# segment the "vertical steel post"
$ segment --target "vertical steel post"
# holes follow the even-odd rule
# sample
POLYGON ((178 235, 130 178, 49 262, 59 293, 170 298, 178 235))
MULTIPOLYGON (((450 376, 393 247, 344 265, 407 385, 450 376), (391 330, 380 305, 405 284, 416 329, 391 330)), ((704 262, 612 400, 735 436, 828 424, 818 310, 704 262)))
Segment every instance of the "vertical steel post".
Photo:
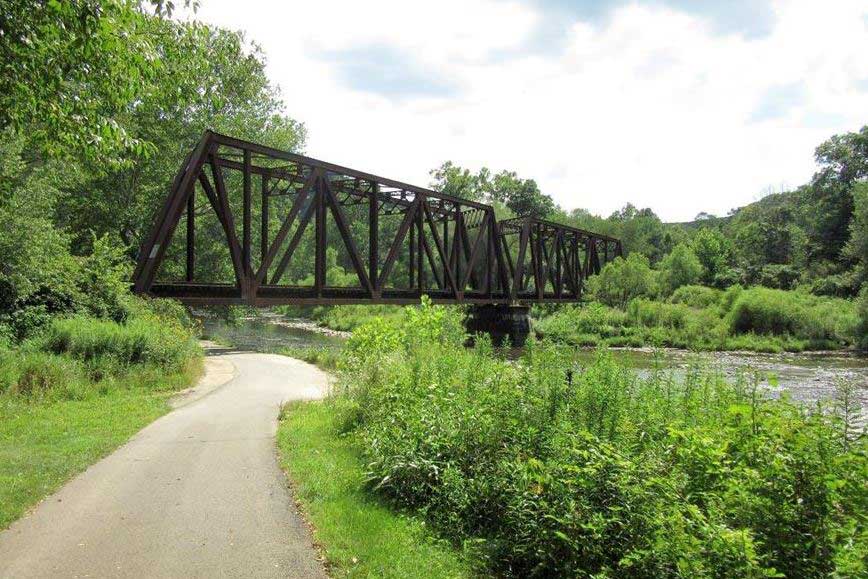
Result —
POLYGON ((536 240, 535 244, 536 250, 536 257, 535 280, 538 300, 542 300, 544 297, 544 289, 545 291, 546 278, 542 269, 543 254, 542 253, 542 235, 540 223, 537 223, 536 228, 536 240))
POLYGON ((409 238, 408 271, 408 288, 412 289, 414 287, 415 277, 415 265, 416 261, 415 256, 415 219, 410 225, 408 233, 409 238))
POLYGON ((417 218, 416 223, 418 247, 417 250, 417 264, 418 286, 420 291, 424 291, 426 284, 426 278, 424 268, 424 263, 423 259, 424 255, 424 241, 423 237, 424 233, 423 226, 423 212, 420 208, 417 212, 417 218))
POLYGON ((378 298, 380 289, 378 279, 378 263, 379 259, 378 236, 378 217, 379 213, 378 208, 379 203, 378 198, 379 185, 372 182, 369 197, 369 274, 372 285, 372 298, 378 298))
POLYGON ((242 293, 247 297, 252 288, 251 243, 252 214, 251 205, 251 154, 249 149, 244 149, 243 154, 243 228, 242 255, 243 273, 244 279, 242 287, 242 293))
POLYGON ((187 203, 187 215, 186 238, 186 282, 192 282, 194 278, 195 256, 194 252, 195 250, 195 183, 191 188, 187 203))
POLYGON ((322 291, 326 284, 326 247, 327 239, 326 230, 325 189, 323 183, 324 176, 322 174, 317 177, 315 188, 315 235, 316 239, 315 258, 315 290, 317 297, 322 297, 322 291))
POLYGON ((260 264, 266 263, 269 247, 269 196, 268 192, 269 178, 267 174, 263 174, 261 180, 261 220, 260 243, 260 264))
POLYGON ((555 293, 557 298, 561 298, 562 282, 562 264, 561 259, 563 231, 557 231, 554 240, 554 247, 556 267, 555 284, 555 293))
POLYGON ((459 233, 464 226, 463 219, 463 214, 458 204, 455 204, 456 218, 453 245, 454 272, 458 283, 458 289, 459 293, 457 297, 459 301, 463 298, 463 293, 465 288, 463 284, 463 279, 461 271, 462 250, 461 243, 462 237, 459 233))

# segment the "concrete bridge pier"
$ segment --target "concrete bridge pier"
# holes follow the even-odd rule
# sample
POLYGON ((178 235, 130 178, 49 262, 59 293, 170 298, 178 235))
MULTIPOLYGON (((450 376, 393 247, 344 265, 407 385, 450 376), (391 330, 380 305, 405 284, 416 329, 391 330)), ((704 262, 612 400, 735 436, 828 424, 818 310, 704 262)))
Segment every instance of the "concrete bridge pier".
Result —
POLYGON ((465 324, 468 331, 472 333, 486 333, 490 335, 494 344, 499 347, 503 342, 507 336, 513 346, 523 346, 530 332, 530 307, 523 305, 500 304, 470 305, 465 324))

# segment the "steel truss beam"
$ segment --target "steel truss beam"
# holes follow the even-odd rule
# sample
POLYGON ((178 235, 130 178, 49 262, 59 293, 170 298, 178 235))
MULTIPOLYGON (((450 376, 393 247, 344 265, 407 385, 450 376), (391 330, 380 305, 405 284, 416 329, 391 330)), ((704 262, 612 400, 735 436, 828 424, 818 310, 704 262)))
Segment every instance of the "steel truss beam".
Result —
POLYGON ((494 303, 573 302, 581 300, 584 280, 622 252, 620 240, 545 220, 522 218, 497 221, 491 206, 207 131, 177 173, 170 192, 140 250, 133 278, 135 292, 178 299, 189 304, 242 304, 261 306, 282 304, 415 303, 425 294, 440 303, 494 303), (210 213, 214 214, 225 239, 235 283, 207 283, 197 279, 196 223, 210 213), (186 256, 183 280, 157 280, 168 247, 186 210, 186 256), (315 244, 312 286, 287 285, 283 279, 309 227, 315 244), (336 287, 328 285, 326 247, 342 246, 359 284, 352 287, 336 287), (388 240, 382 217, 399 216, 400 224, 388 240), (259 251, 254 259, 253 243, 254 219, 258 219, 259 251), (241 200, 240 236, 231 200, 241 200), (290 208, 280 217, 275 205, 282 196, 290 208), (407 277, 399 282, 393 274, 400 261, 407 277), (254 180, 258 180, 258 215, 254 217, 254 180), (197 190, 206 198, 196 203, 197 190), (362 239, 357 238, 359 229, 366 229, 362 239))

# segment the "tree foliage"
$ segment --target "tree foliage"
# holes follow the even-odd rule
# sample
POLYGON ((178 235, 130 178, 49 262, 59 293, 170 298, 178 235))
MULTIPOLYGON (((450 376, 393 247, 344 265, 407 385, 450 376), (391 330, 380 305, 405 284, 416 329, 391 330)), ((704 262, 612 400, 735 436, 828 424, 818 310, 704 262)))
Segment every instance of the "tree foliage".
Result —
POLYGON ((599 275, 590 278, 590 289, 596 299, 607 305, 624 309, 631 300, 637 297, 652 295, 655 291, 655 280, 647 258, 639 253, 633 253, 625 258, 619 257, 604 266, 599 275))
POLYGON ((155 75, 161 64, 154 40, 147 29, 150 21, 156 19, 143 11, 145 5, 154 7, 158 17, 173 8, 173 3, 164 1, 88 0, 9 0, 0 6, 0 129, 11 127, 18 131, 26 130, 32 144, 53 156, 84 156, 118 161, 124 152, 133 151, 142 154, 153 149, 133 134, 120 113, 135 105, 137 99, 154 87, 155 75))
POLYGON ((703 270, 702 264, 689 246, 683 243, 676 246, 661 262, 661 288, 667 295, 671 294, 680 287, 696 283, 702 274, 703 270))
MULTIPOLYGON (((279 93, 267 79, 263 53, 237 33, 195 22, 183 23, 163 18, 176 4, 161 0, 142 2, 80 0, 71 2, 8 2, 0 5, 0 53, 3 57, 0 84, 0 219, 4 224, 0 242, 0 334, 22 338, 45 324, 52 315, 76 312, 115 319, 124 318, 130 262, 157 206, 161 204, 180 162, 207 127, 288 150, 299 150, 305 139, 304 126, 285 115, 279 93)), ((204 243, 200 263, 217 273, 230 266, 219 254, 220 244, 204 243)))

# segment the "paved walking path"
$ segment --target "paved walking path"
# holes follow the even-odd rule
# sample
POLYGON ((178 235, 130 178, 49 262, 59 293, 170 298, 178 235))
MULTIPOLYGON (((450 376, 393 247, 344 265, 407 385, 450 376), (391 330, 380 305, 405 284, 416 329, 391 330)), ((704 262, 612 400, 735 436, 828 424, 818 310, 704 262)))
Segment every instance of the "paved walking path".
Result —
POLYGON ((195 390, 178 399, 182 405, 141 431, 130 442, 80 475, 0 535, 0 577, 145 577, 149 578, 288 577, 325 577, 312 544, 308 530, 298 515, 276 458, 275 435, 279 405, 286 400, 320 398, 327 389, 327 376, 313 366, 283 356, 210 350, 206 363, 207 374, 195 390))

